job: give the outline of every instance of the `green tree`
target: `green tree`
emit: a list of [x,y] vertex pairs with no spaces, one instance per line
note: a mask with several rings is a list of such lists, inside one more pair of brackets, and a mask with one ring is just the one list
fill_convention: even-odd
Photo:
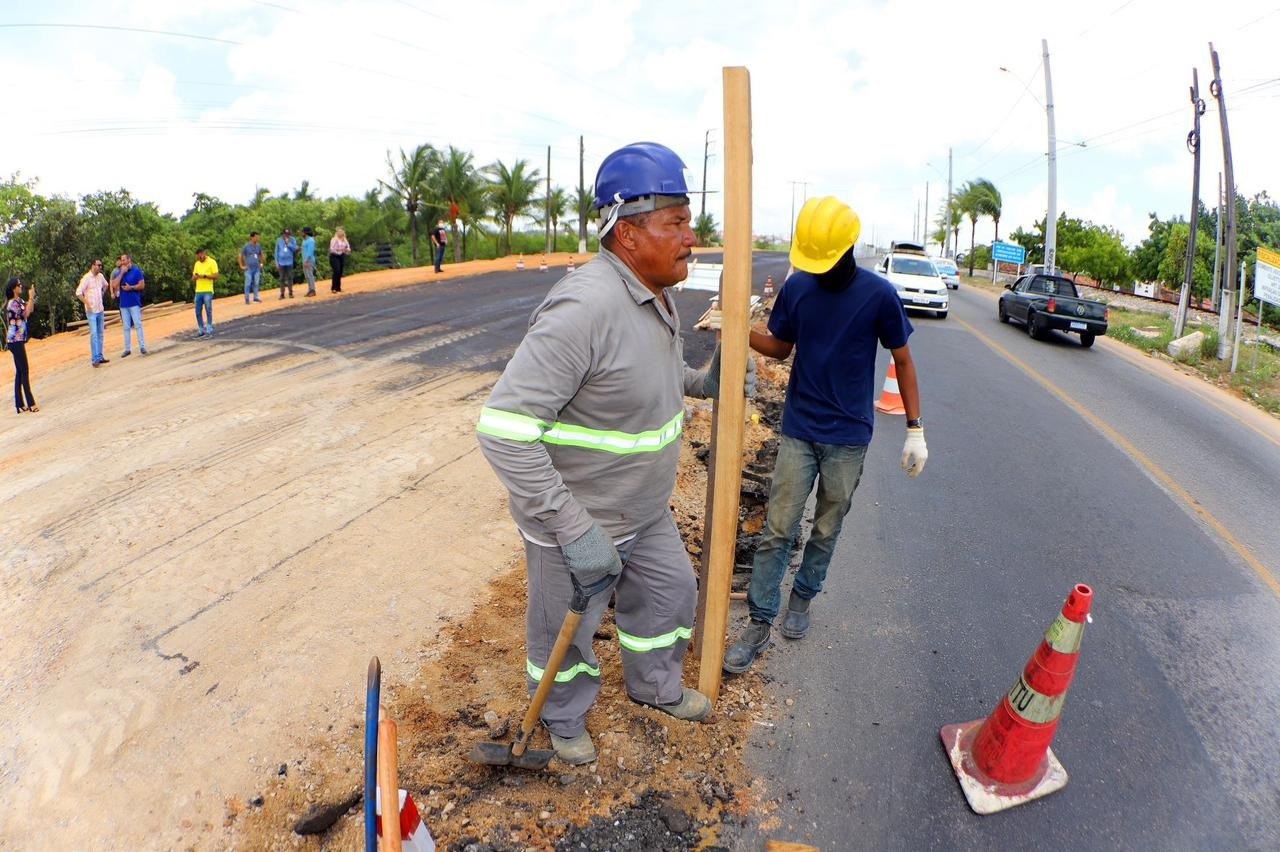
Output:
[[994,225],[994,236],[993,243],[999,241],[999,225],[1002,212],[1002,198],[999,191],[992,182],[986,179],[978,179],[975,183],[980,186],[984,195],[983,214],[992,217]]
[[473,154],[450,145],[439,165],[437,185],[442,203],[451,210],[456,206],[458,217],[450,216],[454,261],[459,263],[464,257],[465,240],[459,238],[458,220],[462,219],[464,230],[468,220],[476,214],[484,216],[484,182],[474,164]]
[[1097,281],[1100,287],[1128,281],[1131,265],[1131,257],[1120,234],[1113,229],[1088,223],[1083,226],[1080,244],[1069,244],[1058,254],[1063,268],[1084,274]]
[[495,220],[504,227],[506,238],[506,254],[510,253],[513,221],[517,216],[525,215],[535,201],[539,174],[537,169],[530,170],[527,160],[519,159],[510,168],[500,160],[483,169],[490,181],[489,198],[493,206]]
[[694,233],[698,240],[699,245],[704,246],[711,245],[712,241],[716,235],[717,231],[717,225],[711,213],[700,213],[695,219],[693,227]]
[[971,226],[971,242],[969,254],[969,275],[973,276],[975,263],[974,251],[977,220],[983,216],[993,215],[998,217],[1000,208],[1000,200],[996,197],[992,197],[991,192],[995,187],[989,181],[980,178],[966,183],[961,189],[957,198],[957,205],[962,214],[969,217]]
[[387,155],[387,165],[390,175],[390,182],[380,181],[381,186],[402,204],[408,216],[411,239],[413,265],[419,265],[419,237],[418,220],[424,206],[424,199],[431,194],[430,182],[436,169],[438,154],[433,146],[424,143],[416,147],[411,154],[406,154],[404,150],[400,149],[400,164],[396,164],[389,151]]

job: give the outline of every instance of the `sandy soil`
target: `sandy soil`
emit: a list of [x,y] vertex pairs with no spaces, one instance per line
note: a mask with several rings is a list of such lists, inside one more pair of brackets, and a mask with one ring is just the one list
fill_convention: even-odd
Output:
[[[489,771],[460,765],[480,706],[517,719],[522,710],[522,571],[502,489],[475,448],[475,416],[495,376],[457,366],[436,374],[394,359],[349,359],[333,353],[223,338],[197,345],[162,338],[194,324],[185,312],[148,322],[151,356],[118,360],[119,330],[108,330],[109,367],[90,370],[85,337],[65,334],[30,347],[41,413],[7,418],[0,436],[5,552],[0,613],[0,848],[40,848],[52,833],[65,849],[352,847],[360,820],[349,816],[321,839],[292,834],[296,815],[359,786],[365,672],[371,654],[382,658],[386,700],[401,721],[402,784],[420,796],[443,837],[458,839],[515,821],[523,845],[543,845],[589,817],[658,789],[709,833],[726,801],[749,801],[732,795],[741,729],[761,704],[748,678],[734,684],[713,725],[678,731],[647,710],[620,702],[616,643],[601,643],[610,678],[593,723],[607,752],[598,765],[510,788]],[[435,276],[418,269],[348,276],[341,298]],[[698,449],[690,443],[677,506],[688,517],[701,514]],[[245,306],[239,296],[218,301],[216,320],[286,306],[268,292],[261,305]],[[512,267],[507,260],[450,266],[440,278]],[[755,448],[770,435],[762,424],[752,429]]]

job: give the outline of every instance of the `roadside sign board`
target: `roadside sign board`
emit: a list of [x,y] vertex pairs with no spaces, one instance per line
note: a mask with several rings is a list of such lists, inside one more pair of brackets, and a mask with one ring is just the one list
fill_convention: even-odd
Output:
[[993,246],[992,256],[996,261],[1022,264],[1025,259],[1025,248],[1019,245],[997,242]]
[[1273,305],[1280,306],[1280,252],[1258,246],[1257,251],[1257,258],[1255,274],[1255,293],[1258,298]]

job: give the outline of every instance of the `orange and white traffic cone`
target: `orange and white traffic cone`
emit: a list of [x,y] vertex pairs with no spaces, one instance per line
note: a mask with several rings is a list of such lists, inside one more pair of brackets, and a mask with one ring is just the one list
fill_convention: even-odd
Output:
[[[399,789],[400,818],[399,823],[402,851],[407,852],[434,852],[436,846],[427,826],[423,820],[411,795],[405,789]],[[383,838],[382,799],[380,789],[377,794],[378,836]]]
[[525,268],[525,264],[522,253],[518,258],[516,266],[516,271],[523,271]]
[[767,297],[774,295],[774,287],[772,275],[768,275],[764,287],[763,295]]
[[1080,583],[1071,590],[1060,612],[1014,685],[987,719],[942,727],[940,736],[969,805],[978,814],[994,813],[1046,795],[1064,787],[1069,776],[1050,748],[1075,669],[1093,594],[1090,587]]
[[575,264],[573,256],[571,255],[568,262],[567,268],[567,272],[571,273],[575,271]]
[[539,272],[546,272],[548,268],[546,258],[544,254],[541,260]]
[[899,388],[896,372],[896,366],[894,362],[890,361],[880,400],[875,403],[876,410],[886,414],[905,415],[905,410]]

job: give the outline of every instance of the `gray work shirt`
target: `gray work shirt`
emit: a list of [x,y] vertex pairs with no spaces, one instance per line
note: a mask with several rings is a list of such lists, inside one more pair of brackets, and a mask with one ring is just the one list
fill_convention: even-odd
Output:
[[618,257],[603,248],[595,259],[559,281],[531,316],[529,330],[491,393],[476,430],[482,451],[509,492],[512,517],[526,537],[538,543],[564,545],[583,535],[596,520],[615,540],[629,536],[666,511],[674,487],[684,416],[684,396],[703,396],[705,373],[684,364],[678,314],[672,301],[657,298]]

